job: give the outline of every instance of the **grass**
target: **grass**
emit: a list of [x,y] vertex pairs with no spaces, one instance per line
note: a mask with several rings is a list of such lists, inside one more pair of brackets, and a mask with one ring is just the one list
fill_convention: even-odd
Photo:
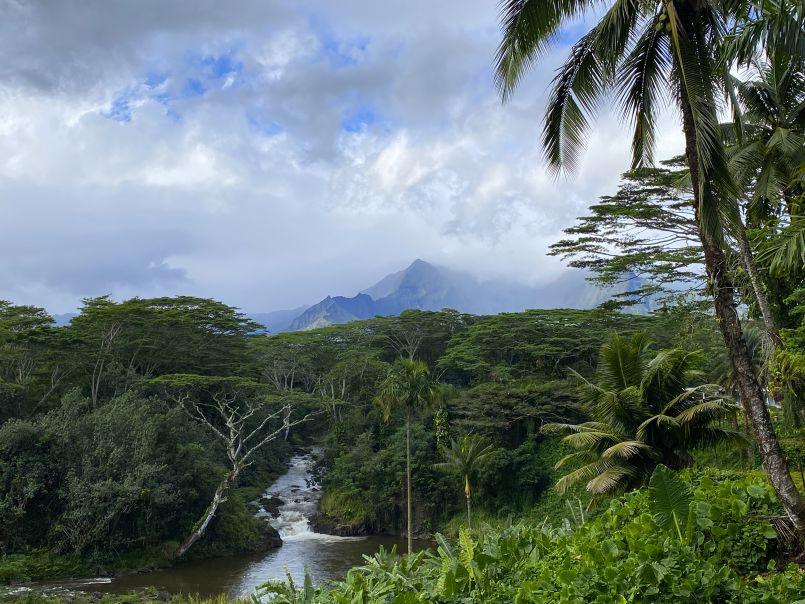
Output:
[[252,604],[249,599],[232,599],[223,594],[214,597],[204,598],[197,595],[183,595],[169,596],[166,600],[163,594],[151,589],[123,595],[93,594],[77,593],[66,596],[50,595],[34,592],[28,592],[16,599],[3,599],[9,604],[65,604],[69,602],[69,604],[138,604],[158,601],[173,604]]

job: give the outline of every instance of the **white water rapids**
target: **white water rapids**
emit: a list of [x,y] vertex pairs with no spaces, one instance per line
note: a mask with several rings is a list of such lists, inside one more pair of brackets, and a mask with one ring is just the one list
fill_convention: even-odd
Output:
[[[266,519],[277,529],[284,543],[281,547],[262,553],[186,562],[164,570],[126,575],[118,577],[42,582],[35,585],[19,587],[20,592],[33,589],[44,593],[57,594],[91,592],[123,594],[150,586],[173,593],[198,594],[209,596],[224,593],[232,597],[248,597],[259,584],[271,579],[285,580],[289,574],[299,585],[304,579],[305,571],[309,572],[315,583],[330,579],[342,579],[350,568],[362,564],[364,555],[376,552],[381,545],[389,549],[395,544],[404,549],[403,539],[391,537],[339,537],[312,532],[311,522],[316,512],[321,493],[319,485],[312,478],[312,468],[319,451],[315,449],[309,452],[296,454],[290,460],[288,471],[266,490],[263,497],[257,502],[257,515]],[[277,510],[277,501],[266,502],[266,498],[275,498],[281,501]]]
[[258,516],[265,517],[278,532],[284,543],[308,539],[327,540],[343,540],[343,538],[313,532],[311,522],[317,510],[322,493],[321,488],[312,477],[312,468],[319,450],[314,448],[311,452],[294,455],[290,460],[288,471],[283,475],[264,492],[263,497],[281,502],[278,509],[280,515],[274,516],[261,507],[257,512]]

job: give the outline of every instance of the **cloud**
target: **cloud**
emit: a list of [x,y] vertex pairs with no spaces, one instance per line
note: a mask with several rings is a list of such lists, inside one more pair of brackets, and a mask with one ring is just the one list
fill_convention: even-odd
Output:
[[[0,298],[45,305],[56,313],[73,309],[81,297],[109,293],[116,297],[185,293],[215,297],[253,311],[291,307],[332,294],[351,294],[420,257],[489,277],[502,275],[531,282],[553,278],[563,269],[557,260],[544,258],[545,248],[599,195],[611,192],[628,164],[629,141],[613,113],[605,111],[589,138],[589,148],[573,178],[551,179],[542,166],[538,135],[547,86],[566,49],[558,49],[526,78],[512,102],[502,107],[492,84],[492,64],[498,37],[495,3],[431,2],[337,2],[243,0],[236,8],[221,2],[94,2],[49,4],[8,0],[0,6],[0,190],[1,252],[8,260],[0,269]],[[669,116],[659,143],[662,158],[681,150],[679,130]]]

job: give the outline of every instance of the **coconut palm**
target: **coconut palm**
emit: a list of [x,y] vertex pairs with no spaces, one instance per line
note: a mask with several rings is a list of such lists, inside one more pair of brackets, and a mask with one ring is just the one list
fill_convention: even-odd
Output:
[[542,432],[550,434],[564,434],[563,442],[578,450],[559,461],[557,468],[580,462],[582,466],[561,477],[556,486],[562,492],[579,481],[587,480],[587,491],[597,494],[641,486],[649,479],[658,463],[676,469],[691,465],[693,450],[723,443],[746,445],[745,437],[715,423],[734,415],[738,409],[733,403],[719,394],[719,386],[710,384],[689,387],[690,380],[697,375],[696,368],[703,359],[702,353],[675,349],[659,352],[651,358],[648,353],[648,342],[643,334],[637,334],[629,340],[614,335],[600,350],[596,384],[580,378],[593,421],[577,424],[546,424]]
[[[728,32],[743,30],[748,22],[776,24],[772,19],[764,21],[769,3],[744,0],[613,0],[603,4],[590,0],[550,2],[543,0],[502,0],[501,16],[503,35],[497,54],[496,82],[505,101],[513,92],[523,75],[558,37],[564,24],[604,9],[600,20],[573,46],[566,62],[558,69],[549,97],[542,137],[547,164],[556,171],[576,166],[590,121],[603,98],[614,93],[625,119],[632,125],[632,164],[638,167],[652,163],[658,112],[664,99],[672,99],[681,115],[695,214],[716,315],[737,379],[741,402],[755,436],[763,464],[779,498],[797,531],[805,537],[805,502],[793,482],[771,421],[762,387],[755,376],[734,300],[735,292],[723,246],[726,228],[738,224],[738,189],[730,173],[718,118],[718,107],[731,90],[730,63],[720,55]],[[785,7],[779,14],[794,14],[799,24],[805,16],[800,0],[779,0]],[[764,40],[770,30],[759,27],[751,35],[742,36],[743,51]],[[802,28],[786,27],[792,45],[799,45]]]
[[[745,205],[747,222],[752,226],[770,226],[781,217],[783,226],[795,218],[798,210],[797,197],[803,192],[802,183],[797,177],[797,170],[805,159],[805,62],[793,60],[790,54],[782,52],[769,52],[765,58],[754,57],[750,62],[754,78],[737,84],[737,97],[744,114],[728,131],[732,144],[728,147],[729,163]],[[775,346],[781,343],[777,327],[757,270],[753,261],[751,248],[744,228],[739,228],[734,234],[769,337]],[[774,229],[767,228],[767,232],[774,233]]]
[[468,528],[471,528],[471,478],[475,476],[479,468],[494,450],[491,444],[486,443],[479,435],[466,435],[457,440],[451,438],[449,446],[442,450],[446,462],[435,464],[435,468],[446,473],[454,473],[462,477],[464,481],[464,489],[466,500],[468,524]]
[[395,409],[403,409],[405,416],[406,438],[406,498],[407,520],[407,537],[408,553],[412,552],[413,531],[412,524],[412,491],[411,450],[410,437],[412,420],[416,412],[429,405],[436,395],[435,383],[431,381],[428,367],[424,362],[410,359],[400,359],[391,369],[379,386],[375,400],[375,404],[382,410],[385,422],[389,420],[391,415]]
[[[756,224],[781,213],[797,214],[792,200],[801,192],[801,183],[796,177],[797,169],[805,160],[805,75],[803,62],[792,62],[789,58],[778,55],[765,59],[755,59],[752,64],[757,77],[737,85],[739,100],[744,110],[739,139],[731,149],[730,166],[741,189],[752,191],[748,212],[751,223]],[[781,201],[783,207],[776,207]]]

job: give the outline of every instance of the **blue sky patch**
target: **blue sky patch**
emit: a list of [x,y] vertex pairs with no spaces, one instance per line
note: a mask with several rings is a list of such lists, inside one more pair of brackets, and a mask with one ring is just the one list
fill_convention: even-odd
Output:
[[341,121],[341,126],[342,130],[352,133],[359,132],[370,126],[376,122],[376,115],[371,109],[365,108],[345,115]]
[[214,79],[219,79],[231,75],[237,75],[243,72],[243,62],[233,60],[231,54],[216,56],[204,56],[201,61],[204,66],[208,68],[210,77]]
[[199,79],[193,78],[188,78],[185,82],[182,92],[182,97],[189,97],[200,96],[204,94],[207,90],[205,86]]
[[117,98],[113,101],[109,110],[101,113],[105,117],[119,122],[126,123],[131,122],[132,118],[132,113],[129,101],[131,97],[130,93],[126,93]]
[[309,18],[309,26],[311,31],[318,39],[322,53],[316,60],[324,59],[329,62],[330,66],[336,69],[355,65],[359,62],[357,56],[364,52],[372,39],[368,36],[358,36],[350,38],[338,38],[334,33],[331,27],[320,18],[314,16]]
[[258,116],[248,116],[248,124],[257,132],[265,136],[275,136],[285,131],[281,124],[274,120]]
[[168,78],[167,74],[159,72],[150,72],[145,75],[144,84],[150,88],[153,88],[159,86],[165,82]]

